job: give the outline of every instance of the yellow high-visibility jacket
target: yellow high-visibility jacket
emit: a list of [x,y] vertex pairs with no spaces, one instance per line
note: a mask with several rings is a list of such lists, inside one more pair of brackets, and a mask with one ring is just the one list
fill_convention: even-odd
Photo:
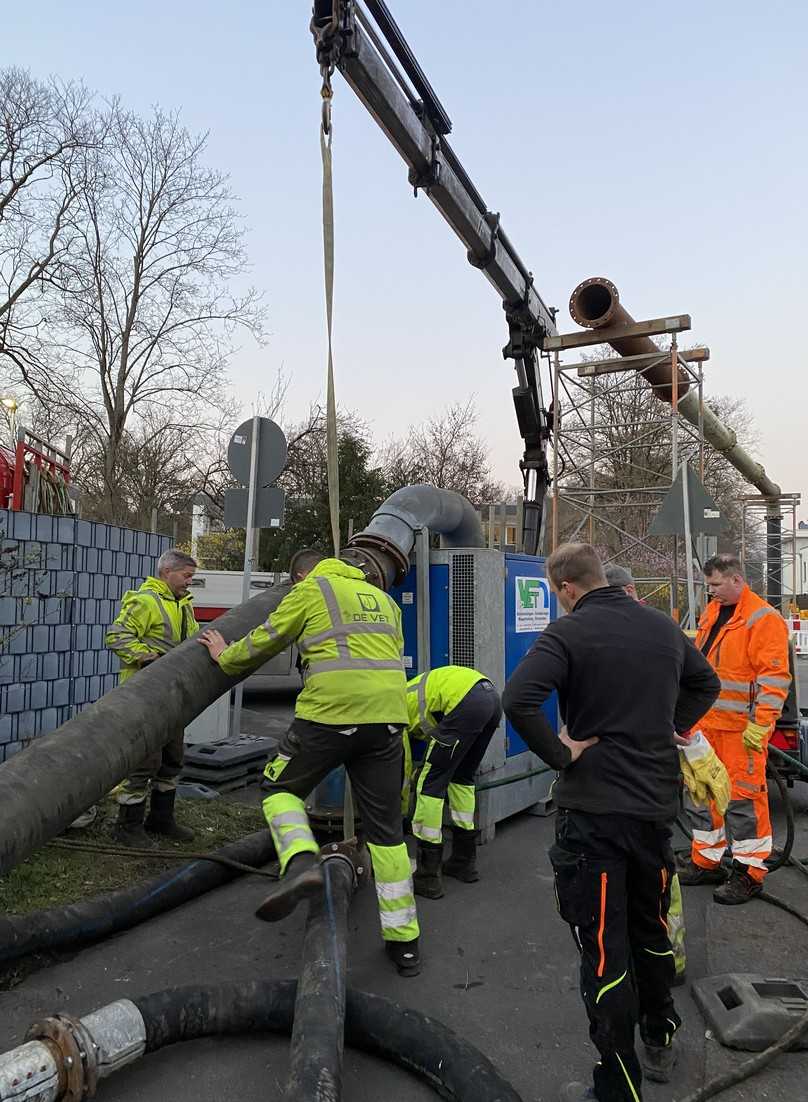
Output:
[[386,593],[367,582],[361,571],[334,558],[321,561],[302,582],[297,583],[264,623],[225,649],[218,662],[227,674],[247,673],[296,641],[302,662],[304,686],[297,700],[295,714],[299,718],[330,725],[407,722],[406,681],[402,658],[403,644],[400,609]]
[[119,614],[106,634],[105,643],[119,658],[121,665],[120,681],[124,682],[140,668],[140,660],[147,654],[164,654],[187,638],[196,634],[199,627],[194,615],[191,593],[178,599],[163,580],[149,576],[138,589],[124,594]]
[[467,667],[451,665],[432,669],[407,682],[408,733],[417,737],[430,737],[439,722],[436,713],[446,715],[453,710],[475,685],[487,679],[485,675]]

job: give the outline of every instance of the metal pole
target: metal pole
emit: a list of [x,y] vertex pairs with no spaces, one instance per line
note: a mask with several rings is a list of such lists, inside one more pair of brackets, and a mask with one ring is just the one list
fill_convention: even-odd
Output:
[[158,509],[154,507],[151,512],[151,524],[150,531],[153,533],[157,533],[158,529]]
[[[595,487],[595,377],[591,381],[590,410],[590,456],[589,487],[592,492]],[[589,521],[589,543],[594,544],[594,512],[595,502],[593,492],[589,499],[590,512]]]
[[338,1102],[342,1095],[342,1073],[346,988],[348,910],[356,882],[356,874],[350,860],[339,854],[323,861],[324,892],[310,901],[303,946],[303,958],[296,996],[290,1054],[290,1066],[285,1095],[288,1102]]
[[[259,451],[260,417],[255,415],[252,422],[251,439],[250,472],[248,491],[248,501],[245,534],[244,568],[242,584],[242,602],[249,600],[251,575],[254,563],[255,547],[255,509],[258,457]],[[241,733],[240,727],[243,696],[243,683],[239,682],[235,692],[231,720],[231,737],[238,738]]]
[[552,528],[551,551],[555,550],[558,544],[558,509],[559,505],[558,496],[559,491],[558,482],[558,460],[560,416],[559,401],[559,385],[560,363],[559,353],[555,351],[554,358],[553,383],[553,465],[552,488]]
[[[675,482],[678,468],[678,425],[679,379],[677,337],[675,332],[672,336],[671,351],[672,408],[671,419],[672,486]],[[674,619],[678,622],[680,618],[678,606],[678,538],[674,535],[673,556],[673,580],[671,612]]]
[[797,607],[797,545],[796,541],[797,529],[796,502],[792,506],[792,602]]
[[766,554],[767,564],[766,597],[770,604],[780,612],[782,608],[782,517],[780,513],[780,504],[776,501],[767,502],[766,528]]
[[688,596],[688,621],[687,625],[690,629],[695,627],[695,584],[693,568],[692,541],[689,494],[689,469],[686,460],[681,467],[683,491],[684,534],[685,544]]
[[424,673],[431,668],[431,635],[430,612],[431,605],[430,590],[430,533],[428,528],[422,527],[416,533],[416,607],[417,623],[418,673]]

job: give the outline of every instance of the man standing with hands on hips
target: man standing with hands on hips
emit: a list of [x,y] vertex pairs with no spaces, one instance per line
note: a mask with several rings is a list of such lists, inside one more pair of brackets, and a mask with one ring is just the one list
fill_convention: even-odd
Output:
[[[719,694],[719,681],[709,664],[670,618],[633,600],[619,588],[608,586],[601,561],[590,544],[561,545],[547,560],[547,577],[567,615],[547,626],[509,680],[502,700],[506,714],[529,748],[561,774],[553,790],[557,807],[556,840],[550,851],[560,915],[569,923],[581,955],[581,990],[590,1023],[590,1035],[602,1058],[593,1073],[593,1089],[576,1082],[565,1085],[560,1096],[566,1102],[641,1102],[643,1073],[659,1082],[669,1080],[675,1059],[673,1035],[681,1022],[670,994],[675,970],[666,921],[674,863],[670,841],[677,808],[681,768],[673,734],[693,727]],[[555,690],[565,726],[557,738],[540,708]],[[638,1022],[643,1046],[642,1064],[635,1051],[635,1029]]]

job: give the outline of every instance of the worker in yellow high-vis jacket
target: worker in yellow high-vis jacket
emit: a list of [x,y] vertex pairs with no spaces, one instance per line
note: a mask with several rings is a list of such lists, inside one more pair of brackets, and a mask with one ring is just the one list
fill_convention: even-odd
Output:
[[419,931],[409,858],[403,839],[400,799],[403,753],[402,732],[408,720],[400,611],[390,596],[367,581],[362,571],[337,558],[321,559],[281,602],[265,623],[228,646],[218,632],[208,629],[199,638],[227,674],[242,674],[296,642],[302,660],[304,686],[297,700],[294,721],[281,741],[276,758],[266,765],[263,810],[276,845],[282,876],[280,884],[259,909],[258,916],[272,922],[288,915],[302,899],[323,890],[323,877],[317,845],[305,813],[304,800],[330,771],[345,764],[366,833],[375,879],[382,933],[386,949],[401,975],[416,975],[420,969],[418,942]]
[[[160,658],[182,642],[198,632],[189,585],[198,566],[190,555],[176,549],[169,549],[159,558],[155,577],[148,577],[138,589],[124,593],[119,614],[106,633],[106,646],[116,654],[121,664],[120,682],[124,683],[143,667]],[[188,841],[194,838],[193,830],[176,822],[174,812],[178,779],[182,768],[184,747],[184,729],[180,726],[163,746],[141,763],[136,771],[116,788],[115,796],[119,806],[119,815],[115,830],[116,840],[126,845],[147,846],[151,843],[145,831],[180,841]],[[149,816],[144,819],[147,798],[150,794]]]
[[427,739],[428,743],[416,786],[416,804],[412,822],[413,833],[418,840],[418,853],[414,884],[416,894],[439,899],[443,894],[441,875],[444,801],[448,797],[453,833],[452,855],[443,867],[443,872],[461,881],[473,882],[479,879],[476,866],[475,793],[475,775],[501,719],[500,698],[494,686],[485,675],[467,667],[451,665],[430,670],[409,681],[407,686],[408,734]]

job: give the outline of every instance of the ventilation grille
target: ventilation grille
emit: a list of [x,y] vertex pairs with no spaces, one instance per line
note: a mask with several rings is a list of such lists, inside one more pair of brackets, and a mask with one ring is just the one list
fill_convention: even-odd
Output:
[[475,615],[475,557],[470,554],[455,554],[451,560],[451,647],[450,662],[455,665],[474,667],[475,659],[474,619]]

